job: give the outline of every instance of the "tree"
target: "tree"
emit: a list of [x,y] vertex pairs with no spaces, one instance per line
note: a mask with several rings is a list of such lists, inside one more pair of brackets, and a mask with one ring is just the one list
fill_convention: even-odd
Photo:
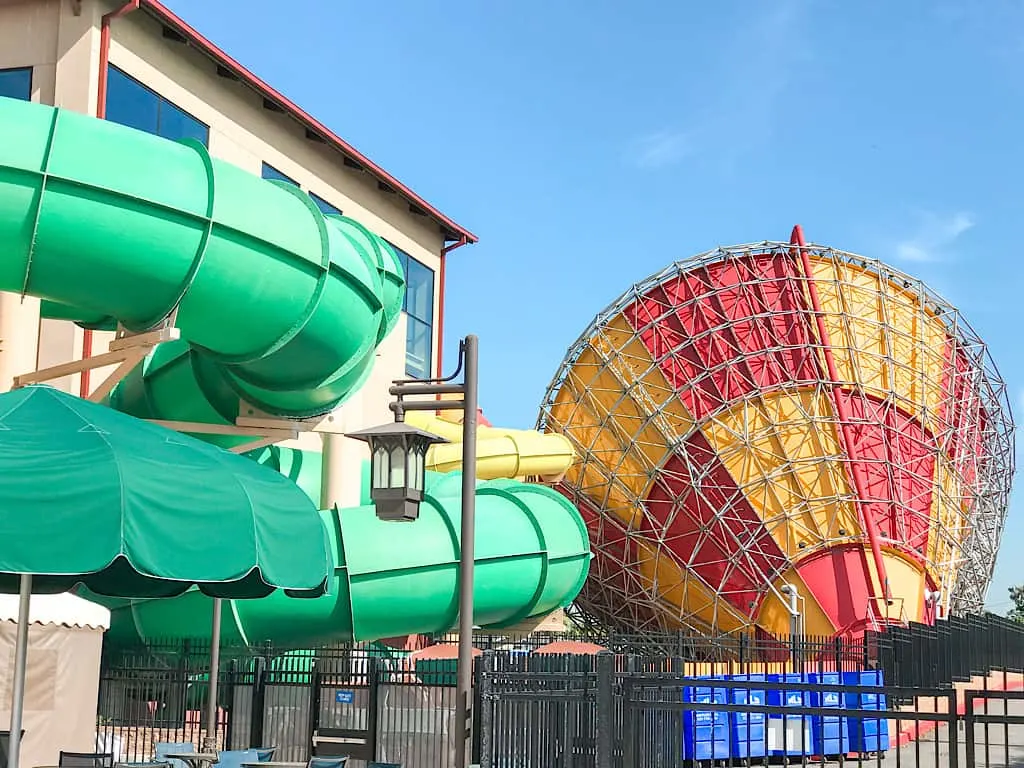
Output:
[[1007,617],[1013,621],[1020,623],[1024,623],[1024,585],[1011,586],[1008,591],[1014,607],[1008,612]]

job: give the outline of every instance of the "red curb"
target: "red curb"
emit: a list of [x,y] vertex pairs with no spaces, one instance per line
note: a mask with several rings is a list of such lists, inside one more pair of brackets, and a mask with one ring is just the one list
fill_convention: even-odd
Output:
[[[934,731],[942,722],[926,720],[913,722],[900,729],[896,739],[895,748],[900,748]],[[1011,681],[1007,686],[998,685],[989,687],[988,691],[1010,691],[1024,689],[1024,680]],[[957,708],[957,715],[963,715],[966,711],[965,703],[958,701]],[[975,708],[979,706],[983,700],[976,699]]]

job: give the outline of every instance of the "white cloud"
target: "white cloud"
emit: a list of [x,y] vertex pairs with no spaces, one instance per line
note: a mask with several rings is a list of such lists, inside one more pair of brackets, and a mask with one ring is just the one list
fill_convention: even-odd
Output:
[[691,143],[685,133],[665,130],[649,134],[641,137],[635,141],[631,154],[636,165],[642,168],[654,169],[664,167],[675,163],[687,156],[691,150]]
[[898,240],[895,246],[895,256],[900,260],[914,262],[929,262],[938,260],[959,237],[975,226],[975,219],[969,212],[959,211],[949,214],[940,215],[930,211],[921,214],[919,224],[910,236]]
[[670,127],[635,138],[629,142],[628,158],[638,167],[648,169],[664,167],[696,155],[717,163],[726,170],[733,170],[745,155],[771,141],[773,130],[786,115],[790,87],[799,65],[809,60],[808,36],[802,33],[806,0],[775,0],[755,7],[760,10],[750,14],[746,23],[734,28],[717,48],[718,53],[704,63],[688,108],[686,128]]

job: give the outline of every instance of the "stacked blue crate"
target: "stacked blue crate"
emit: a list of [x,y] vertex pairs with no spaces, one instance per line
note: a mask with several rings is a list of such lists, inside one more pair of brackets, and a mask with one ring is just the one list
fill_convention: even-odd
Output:
[[[767,722],[768,752],[770,756],[795,755],[810,755],[812,745],[811,716],[795,714],[793,715],[770,715]],[[810,691],[800,690],[788,690],[783,687],[785,683],[806,683],[806,676],[798,673],[768,674],[767,703],[772,706],[789,707],[802,710],[810,707]]]
[[[729,742],[729,713],[725,711],[697,710],[689,710],[683,712],[683,760],[725,760],[730,757]],[[706,686],[688,686],[683,689],[683,702],[727,704],[726,688]],[[703,677],[696,679],[708,679]]]
[[[730,717],[730,738],[733,758],[763,757],[767,755],[767,715],[763,712],[731,712]],[[760,707],[767,703],[767,690],[758,688],[746,689],[733,688],[729,690],[732,704]],[[764,682],[765,675],[747,675],[741,674],[731,676],[732,680],[752,682]]]
[[[850,735],[848,729],[847,718],[840,716],[812,716],[812,742],[814,755],[829,756],[844,755],[850,752]],[[828,709],[843,709],[845,705],[845,696],[839,691],[811,691],[811,706],[815,708]],[[844,682],[840,672],[808,673],[808,683],[832,686],[840,686]]]
[[[860,753],[886,752],[890,747],[889,725],[886,716],[879,717],[848,718],[848,728],[851,750]],[[880,693],[848,693],[846,697],[846,708],[885,712],[887,707],[885,694]],[[881,669],[857,672],[843,672],[844,685],[861,686],[881,687],[885,684]]]

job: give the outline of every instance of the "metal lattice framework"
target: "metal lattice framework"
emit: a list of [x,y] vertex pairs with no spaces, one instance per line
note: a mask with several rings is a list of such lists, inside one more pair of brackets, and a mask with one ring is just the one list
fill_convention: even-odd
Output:
[[716,249],[670,266],[636,285],[600,313],[571,347],[545,396],[538,427],[567,435],[581,458],[559,486],[586,518],[596,558],[577,607],[589,620],[627,631],[689,630],[726,632],[753,627],[772,633],[789,631],[788,588],[801,595],[804,630],[818,634],[852,632],[884,620],[930,620],[941,609],[960,613],[980,610],[991,578],[1006,512],[1013,468],[1013,429],[1006,389],[982,341],[955,309],[919,281],[878,261],[797,240],[800,244],[768,242]]

